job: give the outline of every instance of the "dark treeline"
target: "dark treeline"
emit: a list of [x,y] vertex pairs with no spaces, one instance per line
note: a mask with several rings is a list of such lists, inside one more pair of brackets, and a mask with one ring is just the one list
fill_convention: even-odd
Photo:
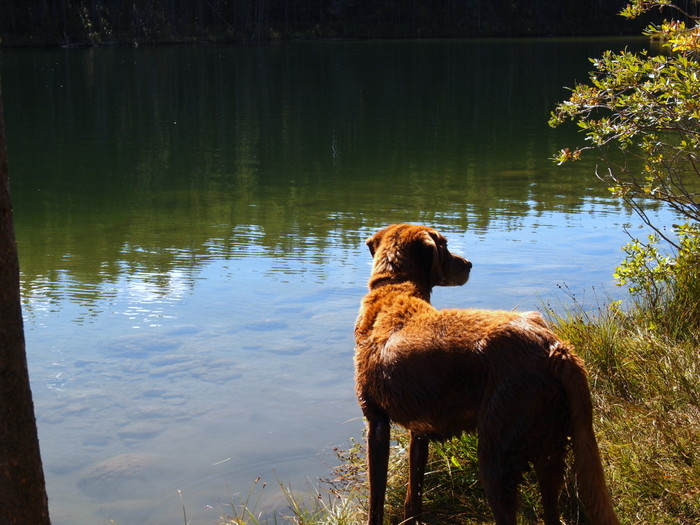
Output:
[[0,0],[0,37],[2,45],[66,45],[124,43],[263,40],[298,38],[407,38],[548,35],[594,35],[639,32],[640,22],[633,24],[616,15],[628,0],[300,0],[139,0],[126,2],[122,0]]

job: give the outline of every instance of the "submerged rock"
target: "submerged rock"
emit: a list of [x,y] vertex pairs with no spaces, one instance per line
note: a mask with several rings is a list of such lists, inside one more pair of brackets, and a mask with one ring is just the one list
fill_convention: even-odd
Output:
[[79,479],[78,485],[82,491],[91,496],[106,501],[136,498],[142,496],[152,484],[149,480],[164,469],[157,457],[148,454],[126,453],[112,457],[93,466],[88,473]]

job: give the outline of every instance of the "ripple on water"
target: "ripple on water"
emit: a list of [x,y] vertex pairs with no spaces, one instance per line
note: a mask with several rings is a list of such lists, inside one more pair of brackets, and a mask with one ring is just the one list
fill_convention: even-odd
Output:
[[112,357],[123,358],[143,358],[155,354],[171,351],[179,347],[182,342],[177,337],[160,334],[144,334],[140,333],[136,334],[123,336],[113,339],[108,342],[101,348],[102,352]]

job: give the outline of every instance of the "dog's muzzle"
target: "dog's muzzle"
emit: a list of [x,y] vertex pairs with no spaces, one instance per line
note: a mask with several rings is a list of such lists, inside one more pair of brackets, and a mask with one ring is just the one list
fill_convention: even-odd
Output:
[[465,284],[469,277],[472,266],[471,262],[464,258],[456,255],[452,255],[451,259],[447,261],[443,269],[443,278],[439,285],[442,286],[460,286]]

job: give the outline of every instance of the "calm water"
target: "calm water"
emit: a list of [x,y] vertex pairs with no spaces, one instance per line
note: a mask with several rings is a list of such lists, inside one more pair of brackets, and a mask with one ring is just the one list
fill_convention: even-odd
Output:
[[231,502],[241,502],[259,475],[268,483],[258,508],[284,507],[277,480],[303,492],[335,462],[331,449],[361,435],[362,424],[352,388],[352,327],[371,263],[363,240],[376,229],[393,222],[424,222],[443,230],[455,250],[475,262],[469,285],[435,293],[436,305],[533,309],[545,300],[566,301],[560,285],[593,304],[595,294],[620,295],[609,279],[627,239],[623,224],[635,231],[638,220],[612,199],[592,175],[592,165],[558,169],[546,159],[569,141],[572,130],[550,130],[545,123],[554,103],[567,95],[562,87],[584,79],[589,57],[626,45],[621,41],[528,41],[299,43],[263,46],[134,49],[5,51],[0,54],[30,367],[52,515],[55,525],[183,523],[180,489],[192,523],[214,523]]

